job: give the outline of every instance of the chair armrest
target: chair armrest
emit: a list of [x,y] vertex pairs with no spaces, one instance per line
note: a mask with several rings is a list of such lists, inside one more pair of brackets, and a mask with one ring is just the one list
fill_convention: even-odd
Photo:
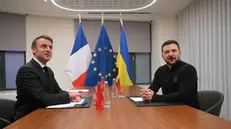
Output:
[[11,122],[5,119],[0,117],[0,122],[1,122],[7,125],[11,124]]
[[[221,99],[215,104],[213,106],[206,110],[206,112],[209,112],[219,105],[221,105],[221,107],[224,99],[224,97],[221,98],[223,99]],[[220,106],[219,108],[221,108]],[[219,117],[219,116],[218,115],[218,117]]]

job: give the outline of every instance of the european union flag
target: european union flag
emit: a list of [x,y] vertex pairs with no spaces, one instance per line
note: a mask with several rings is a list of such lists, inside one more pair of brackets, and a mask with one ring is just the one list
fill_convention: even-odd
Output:
[[116,78],[117,74],[117,71],[115,63],[116,59],[116,57],[113,51],[108,35],[105,27],[104,24],[102,24],[100,34],[94,51],[90,65],[88,69],[86,78],[84,86],[96,86],[98,81],[99,82],[101,81],[101,77],[104,77],[107,82],[108,80],[109,87],[110,85],[111,87],[113,78]]

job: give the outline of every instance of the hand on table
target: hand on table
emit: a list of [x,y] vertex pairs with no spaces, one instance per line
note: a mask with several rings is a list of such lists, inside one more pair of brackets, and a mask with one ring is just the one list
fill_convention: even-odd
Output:
[[141,89],[140,91],[140,95],[143,99],[143,100],[147,101],[151,101],[154,93],[151,89]]
[[68,93],[70,97],[71,102],[77,102],[81,101],[81,94],[77,92],[68,92]]

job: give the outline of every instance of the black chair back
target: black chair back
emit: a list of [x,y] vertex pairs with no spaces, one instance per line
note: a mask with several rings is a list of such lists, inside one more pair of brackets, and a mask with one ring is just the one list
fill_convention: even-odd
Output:
[[219,117],[220,113],[224,98],[224,96],[221,92],[217,91],[200,91],[199,90],[198,95],[200,106],[200,108],[201,110],[214,115]]
[[3,128],[11,123],[12,116],[14,112],[14,106],[15,102],[14,100],[4,99],[0,98],[0,129]]

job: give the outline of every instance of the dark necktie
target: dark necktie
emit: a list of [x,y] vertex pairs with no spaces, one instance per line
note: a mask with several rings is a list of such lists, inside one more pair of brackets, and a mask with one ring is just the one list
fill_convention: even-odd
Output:
[[44,75],[45,83],[47,86],[46,86],[49,92],[50,86],[50,82],[49,75],[48,68],[49,67],[45,66],[43,68]]
[[48,67],[46,66],[43,67],[44,77],[48,80],[49,80],[49,76]]
[[43,67],[43,72],[48,73],[48,67],[46,66]]

